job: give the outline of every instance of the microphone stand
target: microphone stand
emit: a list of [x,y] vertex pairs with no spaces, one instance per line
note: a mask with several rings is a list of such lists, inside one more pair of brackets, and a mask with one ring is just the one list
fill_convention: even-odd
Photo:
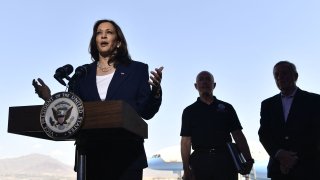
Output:
[[[77,180],[86,180],[86,155],[84,151],[85,150],[83,150],[76,148],[75,155],[76,156],[75,169],[77,173]],[[73,93],[75,88],[76,78],[72,77],[73,78],[70,78],[67,87],[68,85],[68,92],[69,92]]]
[[[80,148],[81,149],[76,148],[76,160],[75,164],[76,164],[75,170],[77,171],[77,180],[86,180],[86,155],[84,150]],[[67,78],[69,81],[67,85],[68,87],[68,92],[70,92],[74,93],[76,82],[79,77],[83,74],[76,70],[75,74],[70,78],[70,77]]]

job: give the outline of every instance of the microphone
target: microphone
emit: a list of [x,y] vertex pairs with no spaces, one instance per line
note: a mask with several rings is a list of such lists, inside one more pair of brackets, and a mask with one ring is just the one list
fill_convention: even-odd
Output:
[[72,76],[71,80],[75,80],[82,77],[87,75],[89,71],[89,68],[90,64],[87,64],[80,66],[76,68],[74,75]]
[[81,66],[80,66],[76,68],[75,72],[71,78],[70,79],[68,83],[68,86],[69,92],[74,92],[75,86],[76,81],[77,79],[87,75],[89,71],[89,68],[90,64],[86,64]]
[[66,84],[63,80],[63,78],[66,78],[67,80],[71,80],[70,79],[69,75],[71,74],[73,70],[73,66],[69,64],[65,65],[59,68],[55,71],[54,78],[60,83],[65,86],[66,86]]

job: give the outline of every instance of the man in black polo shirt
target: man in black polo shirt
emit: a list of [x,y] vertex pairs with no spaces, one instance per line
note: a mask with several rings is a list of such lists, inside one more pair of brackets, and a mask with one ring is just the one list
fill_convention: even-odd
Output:
[[[253,164],[253,160],[245,137],[242,131],[242,127],[233,106],[217,99],[213,94],[213,90],[216,85],[212,74],[206,71],[202,71],[197,75],[195,86],[199,93],[199,97],[196,102],[185,108],[182,115],[182,123],[180,135],[182,136],[181,141],[181,153],[184,171],[184,180],[194,179],[199,180],[234,180],[238,179],[237,172],[235,168],[230,154],[227,149],[226,142],[232,142],[231,134],[237,145],[247,161],[246,173],[249,173]],[[194,151],[191,155],[191,146]]]

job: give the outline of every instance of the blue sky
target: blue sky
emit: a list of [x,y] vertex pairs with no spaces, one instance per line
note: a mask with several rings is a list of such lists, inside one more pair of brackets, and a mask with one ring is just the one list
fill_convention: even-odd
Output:
[[7,133],[8,108],[12,106],[22,106],[43,104],[42,100],[37,97],[31,84],[32,79],[40,77],[51,87],[52,93],[66,90],[53,77],[55,69],[66,64],[71,64],[75,67],[91,62],[88,49],[93,23],[99,19],[112,19],[120,25],[126,37],[132,58],[149,64],[150,70],[163,65],[163,102],[159,112],[153,119],[147,122],[149,126],[149,137],[144,143],[148,155],[164,147],[175,145],[180,142],[181,115],[184,108],[195,101],[198,95],[193,85],[197,73],[206,69],[214,74],[217,86],[213,93],[220,99],[231,103],[237,111],[247,139],[258,141],[257,132],[259,125],[260,101],[279,92],[275,85],[272,74],[273,65],[280,60],[289,60],[296,64],[299,73],[298,86],[303,89],[320,94],[319,76],[320,58],[320,20],[319,1],[272,0],[223,0],[198,1],[180,0],[173,1],[165,0],[159,1],[137,0],[104,1],[94,0],[81,2],[73,0],[66,1],[18,0],[5,0],[0,3],[0,60],[0,84],[1,103],[0,108],[0,158],[18,156],[33,153],[41,153],[51,155],[69,164],[73,164],[74,152],[73,142],[55,142]]

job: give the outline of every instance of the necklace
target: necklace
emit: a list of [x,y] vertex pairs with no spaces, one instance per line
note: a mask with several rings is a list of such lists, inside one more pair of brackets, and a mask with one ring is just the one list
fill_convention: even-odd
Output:
[[98,61],[97,66],[102,72],[107,72],[112,69],[112,66],[108,66],[102,67]]

